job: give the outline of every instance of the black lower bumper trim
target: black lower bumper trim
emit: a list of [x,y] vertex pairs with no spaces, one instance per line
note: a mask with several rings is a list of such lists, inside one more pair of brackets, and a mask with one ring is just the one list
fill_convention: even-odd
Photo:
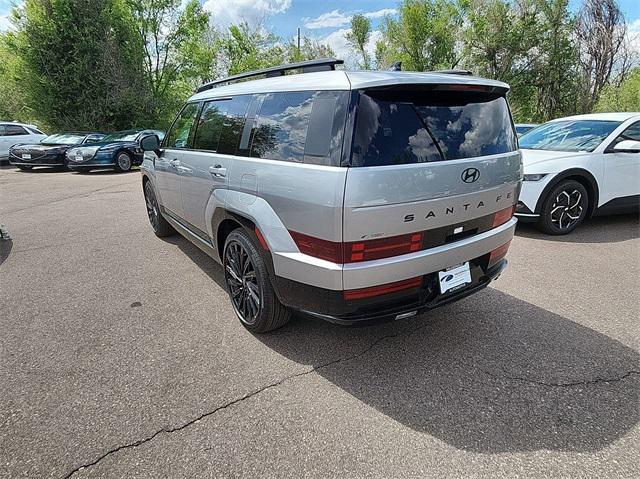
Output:
[[431,299],[425,300],[412,301],[406,304],[398,305],[388,309],[381,308],[378,312],[359,315],[348,315],[342,316],[325,314],[304,310],[297,310],[301,314],[325,320],[337,324],[347,326],[362,325],[367,325],[412,317],[417,314],[443,306],[459,300],[471,295],[487,287],[490,282],[498,277],[507,265],[507,260],[505,259],[488,269],[486,273],[481,276],[470,285],[462,289],[444,295],[440,294]]

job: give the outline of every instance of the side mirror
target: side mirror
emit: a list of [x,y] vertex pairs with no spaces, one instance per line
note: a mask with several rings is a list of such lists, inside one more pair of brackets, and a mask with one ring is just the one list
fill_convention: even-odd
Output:
[[152,151],[158,153],[160,149],[160,141],[158,136],[154,134],[149,135],[145,136],[140,140],[140,145],[143,151]]
[[631,153],[640,153],[640,141],[630,140],[623,140],[615,145],[613,149],[614,152]]

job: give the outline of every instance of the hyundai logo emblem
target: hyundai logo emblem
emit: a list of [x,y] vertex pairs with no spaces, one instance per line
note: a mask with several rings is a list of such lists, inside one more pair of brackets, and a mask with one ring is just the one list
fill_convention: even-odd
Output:
[[466,183],[472,183],[478,180],[480,176],[480,173],[478,169],[474,168],[467,168],[462,172],[461,177],[462,181]]

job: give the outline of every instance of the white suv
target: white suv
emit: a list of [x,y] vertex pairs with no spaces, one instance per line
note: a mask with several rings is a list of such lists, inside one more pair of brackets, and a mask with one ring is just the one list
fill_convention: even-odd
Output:
[[524,169],[524,180],[515,215],[522,221],[536,222],[539,228],[546,233],[556,235],[570,233],[587,217],[598,215],[637,212],[640,208],[640,113],[606,113],[575,116],[553,120],[522,136],[519,141]]
[[24,124],[13,122],[0,122],[0,163],[4,161],[8,161],[9,149],[16,144],[25,143],[30,143],[39,142],[47,136],[34,125]]

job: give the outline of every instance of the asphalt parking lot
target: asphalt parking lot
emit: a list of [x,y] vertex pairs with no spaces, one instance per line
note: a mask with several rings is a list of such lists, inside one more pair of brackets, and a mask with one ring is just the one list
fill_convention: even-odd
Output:
[[0,222],[7,226],[14,240],[0,248],[0,477],[551,477],[639,477],[640,303],[640,228],[636,216],[592,220],[567,238],[544,237],[529,227],[520,227],[510,250],[510,267],[492,287],[463,301],[409,320],[365,328],[343,328],[299,317],[272,335],[252,336],[237,321],[222,285],[222,271],[209,258],[181,237],[158,240],[148,225],[138,172],[78,174],[46,171],[22,172],[0,169]]

